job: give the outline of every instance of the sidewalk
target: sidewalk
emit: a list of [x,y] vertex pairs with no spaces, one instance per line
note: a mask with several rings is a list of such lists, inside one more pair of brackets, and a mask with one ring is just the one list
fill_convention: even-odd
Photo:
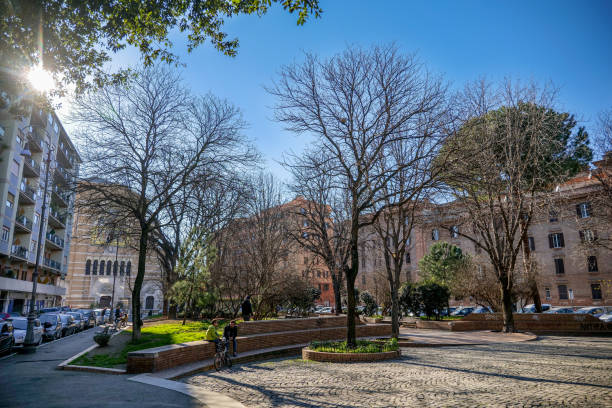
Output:
[[174,391],[145,384],[128,381],[129,375],[108,375],[80,372],[57,370],[55,366],[93,344],[93,333],[100,328],[94,328],[51,343],[44,344],[33,354],[19,354],[0,360],[0,407],[75,407],[138,407],[199,407],[203,406],[195,399]]
[[474,345],[521,342],[526,341],[533,340],[538,337],[529,333],[518,333],[506,334],[498,332],[484,331],[454,332],[441,330],[400,328],[400,340],[404,339],[409,341],[417,346],[428,346],[432,347],[447,346]]

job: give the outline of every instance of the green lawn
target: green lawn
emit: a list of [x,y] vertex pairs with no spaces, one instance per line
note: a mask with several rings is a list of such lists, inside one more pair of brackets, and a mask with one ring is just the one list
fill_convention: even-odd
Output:
[[[127,354],[130,352],[172,344],[176,344],[200,340],[204,339],[206,331],[210,324],[207,320],[202,322],[188,322],[184,326],[180,323],[169,323],[146,326],[142,326],[141,337],[137,342],[131,342],[131,331],[127,330],[112,339],[108,347],[104,348],[97,348],[70,363],[72,365],[80,365],[112,368],[123,365],[127,363]],[[217,330],[218,334],[222,336],[226,322],[220,324]]]

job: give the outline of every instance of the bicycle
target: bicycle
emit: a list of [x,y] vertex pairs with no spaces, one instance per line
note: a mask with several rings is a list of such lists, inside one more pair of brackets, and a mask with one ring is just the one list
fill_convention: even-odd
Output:
[[232,361],[228,352],[227,347],[228,344],[226,339],[224,338],[216,345],[216,351],[214,361],[214,366],[216,371],[220,371],[224,364],[229,368],[233,367],[232,366]]
[[115,319],[115,330],[119,330],[123,327],[126,327],[127,325],[127,314],[124,314],[120,317]]

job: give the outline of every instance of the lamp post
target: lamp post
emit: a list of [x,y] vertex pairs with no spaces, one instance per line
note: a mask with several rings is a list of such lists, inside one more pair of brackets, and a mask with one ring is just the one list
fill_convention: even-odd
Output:
[[116,253],[115,262],[113,265],[113,280],[112,295],[110,309],[111,307],[110,314],[110,322],[113,323],[114,321],[114,306],[115,290],[115,286],[116,278],[118,271],[119,268],[118,261],[119,235],[115,232],[116,248]]
[[45,179],[42,206],[41,209],[41,217],[39,222],[38,239],[37,245],[35,265],[32,277],[33,284],[29,307],[29,311],[27,319],[27,326],[26,335],[24,340],[23,353],[32,353],[36,351],[36,345],[33,332],[34,326],[34,322],[36,318],[35,306],[37,286],[38,272],[40,261],[41,243],[44,224],[45,226],[45,215],[47,204],[47,194],[49,178],[49,173],[51,165],[51,154],[53,150],[51,145],[47,143],[47,155],[45,173]]

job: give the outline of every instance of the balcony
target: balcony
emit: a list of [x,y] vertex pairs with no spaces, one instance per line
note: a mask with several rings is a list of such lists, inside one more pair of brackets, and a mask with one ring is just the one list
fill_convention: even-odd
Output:
[[49,212],[49,223],[55,228],[65,229],[66,220],[66,216],[65,214],[61,214],[55,209],[51,208]]
[[[4,291],[8,291],[21,292],[31,293],[32,289],[32,282],[5,277],[0,277],[0,290]],[[66,293],[66,288],[53,285],[37,283],[37,294],[40,294],[56,296],[64,296]]]
[[74,159],[72,155],[69,150],[65,147],[64,143],[62,142],[57,148],[58,152],[57,156],[56,156],[59,162],[61,162],[64,167],[71,168],[74,166]]
[[50,244],[49,247],[50,250],[62,250],[64,247],[64,240],[58,236],[54,234],[47,232],[46,235],[46,239],[48,244]]
[[37,198],[36,191],[31,187],[23,180],[20,185],[19,198],[19,204],[27,204],[31,205],[35,204],[36,198]]
[[71,184],[74,180],[74,176],[69,172],[60,166],[58,165],[56,168],[56,177],[62,184],[67,185]]
[[52,196],[53,202],[57,203],[60,207],[67,207],[69,206],[70,198],[70,193],[64,190],[60,189],[58,185],[53,185],[52,190]]
[[24,158],[24,165],[23,176],[29,178],[39,177],[40,175],[40,165],[37,161],[32,158]]
[[22,246],[18,245],[12,245],[11,250],[11,256],[20,259],[24,261],[28,261],[29,253],[28,249]]
[[15,231],[19,230],[20,232],[24,232],[28,233],[32,231],[33,224],[32,220],[31,220],[24,215],[23,215],[16,217],[15,224]]
[[43,260],[43,264],[44,266],[53,270],[61,273],[61,263],[54,260],[50,258],[44,258]]

